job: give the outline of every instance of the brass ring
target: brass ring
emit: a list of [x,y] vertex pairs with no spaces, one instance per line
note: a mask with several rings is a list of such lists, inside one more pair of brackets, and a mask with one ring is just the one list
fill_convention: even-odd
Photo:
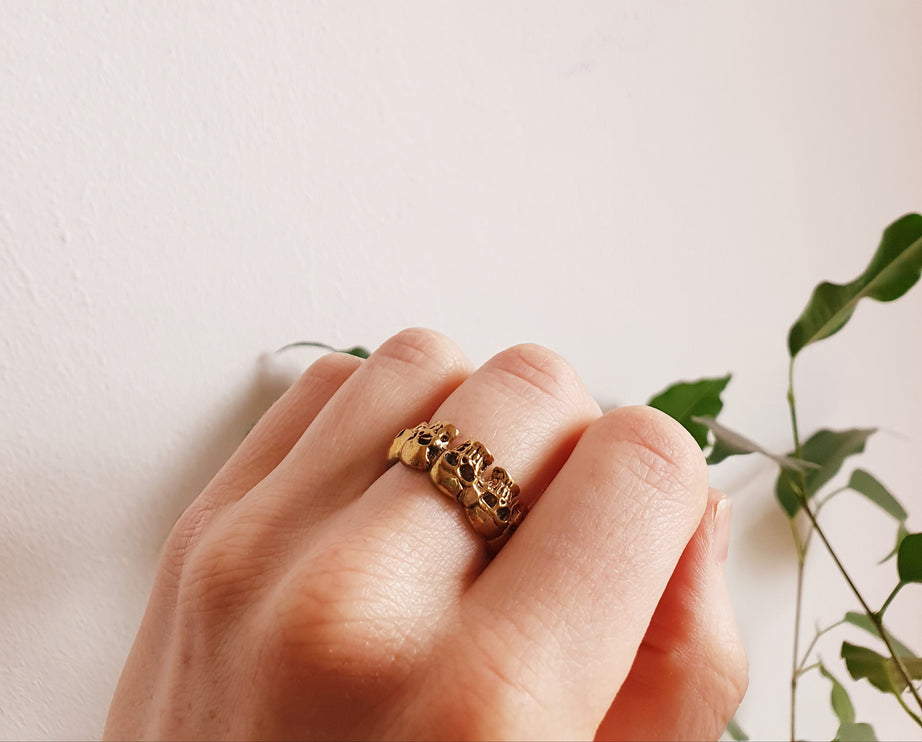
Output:
[[468,440],[456,447],[448,446],[459,433],[458,429],[449,423],[439,421],[431,423],[421,423],[415,427],[400,431],[388,450],[388,464],[400,462],[411,468],[428,471],[431,479],[439,491],[460,504],[474,530],[486,541],[493,555],[503,546],[521,522],[525,514],[518,501],[519,487],[505,469],[496,466],[486,475],[485,470],[492,465],[494,458],[486,446],[478,441]]

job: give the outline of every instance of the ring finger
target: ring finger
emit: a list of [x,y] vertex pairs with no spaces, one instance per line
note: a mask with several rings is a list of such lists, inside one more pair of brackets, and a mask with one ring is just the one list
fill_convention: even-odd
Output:
[[[352,505],[341,512],[312,553],[337,551],[349,564],[339,566],[349,571],[371,570],[369,583],[355,592],[365,602],[377,589],[391,606],[382,610],[394,611],[394,590],[401,594],[398,610],[440,614],[483,569],[489,557],[484,541],[469,524],[461,506],[438,491],[426,473],[395,465]],[[499,353],[475,372],[444,401],[431,418],[455,424],[461,432],[455,443],[470,439],[483,441],[495,457],[495,463],[508,471],[521,487],[521,501],[526,507],[535,501],[566,460],[585,428],[602,413],[567,361],[537,345],[520,345]]]

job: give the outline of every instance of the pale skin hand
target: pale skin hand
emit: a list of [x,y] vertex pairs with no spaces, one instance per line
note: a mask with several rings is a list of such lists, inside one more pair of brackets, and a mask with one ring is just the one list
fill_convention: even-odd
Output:
[[[150,602],[110,707],[105,738],[494,739],[717,739],[745,692],[748,668],[723,580],[729,503],[708,487],[705,463],[691,438],[668,417],[648,408],[622,408],[603,415],[568,363],[541,347],[526,344],[502,352],[474,372],[458,348],[440,334],[414,328],[393,337],[366,361],[339,353],[321,357],[271,409],[174,527],[165,548]],[[531,513],[493,561],[457,506],[437,491],[425,473],[385,465],[387,447],[399,429],[435,419],[453,422],[466,437],[482,440],[519,483]]]

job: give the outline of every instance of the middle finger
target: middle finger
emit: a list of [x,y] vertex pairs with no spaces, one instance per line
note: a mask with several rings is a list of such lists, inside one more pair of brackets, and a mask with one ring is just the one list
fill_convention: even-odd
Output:
[[[470,439],[484,442],[495,458],[495,464],[507,470],[521,487],[520,501],[526,507],[536,500],[567,459],[585,428],[602,413],[571,366],[563,358],[540,346],[525,343],[499,353],[475,372],[445,400],[431,418],[454,424],[461,431],[454,444]],[[390,570],[402,579],[408,592],[415,591],[426,603],[444,599],[443,589],[456,596],[481,572],[489,557],[483,540],[470,526],[461,506],[438,491],[427,473],[397,465],[380,478],[357,503],[351,521],[358,530],[373,529],[377,548],[387,548],[401,562]]]

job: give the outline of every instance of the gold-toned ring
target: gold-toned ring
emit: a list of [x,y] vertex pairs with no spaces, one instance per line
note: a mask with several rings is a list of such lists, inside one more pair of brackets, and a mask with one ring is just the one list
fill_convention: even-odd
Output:
[[459,432],[455,425],[438,421],[431,423],[421,423],[413,428],[401,430],[395,438],[388,451],[388,464],[400,462],[411,468],[428,471],[431,479],[439,491],[460,504],[473,528],[486,542],[491,552],[495,554],[506,542],[521,522],[525,514],[518,500],[519,487],[505,469],[496,466],[486,475],[486,469],[492,465],[494,458],[485,445],[478,441],[468,440],[456,447],[448,446]]
[[449,423],[439,422],[432,423],[421,423],[413,428],[401,430],[390,445],[387,459],[389,465],[400,462],[411,468],[422,470],[429,470],[440,454],[445,451],[452,439],[458,436],[459,432],[457,428]]

